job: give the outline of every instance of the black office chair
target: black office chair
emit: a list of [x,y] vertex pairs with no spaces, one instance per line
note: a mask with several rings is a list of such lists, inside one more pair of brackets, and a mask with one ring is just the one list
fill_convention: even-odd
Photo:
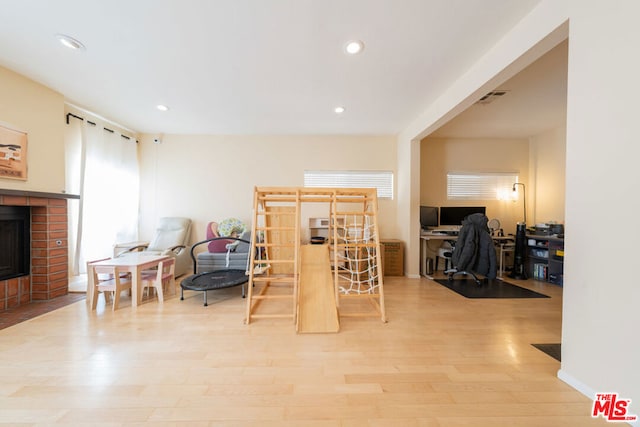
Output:
[[445,271],[449,280],[453,280],[454,276],[459,275],[471,275],[478,285],[482,284],[481,280],[477,277],[477,274],[485,276],[488,279],[495,279],[497,272],[497,259],[494,243],[487,225],[488,219],[485,214],[478,213],[470,215],[463,220],[459,234],[454,246],[451,259],[453,268]]

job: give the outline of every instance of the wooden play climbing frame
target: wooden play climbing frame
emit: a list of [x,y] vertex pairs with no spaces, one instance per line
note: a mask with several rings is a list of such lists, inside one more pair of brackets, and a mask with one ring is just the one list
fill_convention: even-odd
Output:
[[[257,255],[250,260],[248,290],[245,323],[261,318],[289,318],[293,320],[298,332],[337,332],[339,325],[339,317],[354,316],[379,316],[386,323],[379,232],[377,218],[377,194],[375,189],[263,187],[256,187],[254,193],[252,232],[252,253]],[[328,239],[325,245],[301,246],[301,206],[306,203],[327,203],[329,220]],[[367,300],[366,310],[351,311],[339,310],[345,300]]]

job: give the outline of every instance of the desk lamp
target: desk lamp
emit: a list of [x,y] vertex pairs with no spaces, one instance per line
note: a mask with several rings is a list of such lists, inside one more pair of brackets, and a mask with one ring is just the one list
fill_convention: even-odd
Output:
[[523,210],[524,216],[523,223],[526,224],[526,188],[524,183],[514,183],[512,187],[512,191],[515,192],[518,185],[522,185],[523,189]]

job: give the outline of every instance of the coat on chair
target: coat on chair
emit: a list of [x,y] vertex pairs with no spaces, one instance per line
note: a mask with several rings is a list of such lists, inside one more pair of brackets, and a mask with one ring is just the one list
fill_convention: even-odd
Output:
[[458,271],[471,271],[482,275],[490,279],[496,278],[497,268],[497,260],[494,243],[492,239],[487,225],[488,219],[484,214],[476,213],[468,216],[462,223],[462,227],[459,233],[452,256],[452,263]]

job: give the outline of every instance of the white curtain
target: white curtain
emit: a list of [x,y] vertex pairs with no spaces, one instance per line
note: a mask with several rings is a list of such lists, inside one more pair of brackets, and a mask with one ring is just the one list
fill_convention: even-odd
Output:
[[70,206],[70,257],[72,270],[74,275],[86,273],[86,261],[113,256],[113,244],[138,240],[139,173],[136,140],[123,138],[120,133],[107,131],[103,126],[89,124],[87,120],[71,119],[67,133],[67,188],[80,194],[80,201]]

